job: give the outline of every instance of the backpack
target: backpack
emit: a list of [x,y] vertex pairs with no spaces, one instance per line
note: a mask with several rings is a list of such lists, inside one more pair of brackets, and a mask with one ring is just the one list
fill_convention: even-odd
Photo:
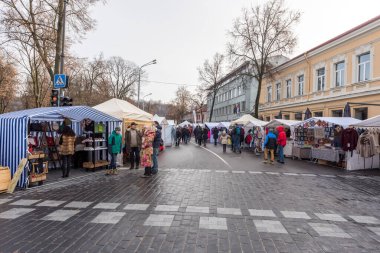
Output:
[[252,140],[252,136],[251,135],[247,135],[245,139],[245,143],[248,144],[250,144]]
[[237,135],[240,135],[241,130],[240,127],[236,127],[235,131]]

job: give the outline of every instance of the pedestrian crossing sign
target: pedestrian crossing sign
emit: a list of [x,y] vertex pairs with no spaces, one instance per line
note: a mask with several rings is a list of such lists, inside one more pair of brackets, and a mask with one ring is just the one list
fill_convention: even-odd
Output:
[[55,89],[62,88],[66,88],[66,75],[64,74],[58,74],[54,75],[54,87]]

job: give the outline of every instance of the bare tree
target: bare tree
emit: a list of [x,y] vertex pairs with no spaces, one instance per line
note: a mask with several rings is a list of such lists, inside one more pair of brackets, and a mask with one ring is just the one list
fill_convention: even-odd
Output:
[[296,45],[297,40],[293,30],[294,25],[299,21],[301,15],[299,11],[292,11],[286,8],[283,0],[271,0],[261,5],[243,10],[242,16],[235,21],[232,29],[229,33],[231,41],[228,45],[228,51],[229,55],[234,61],[239,62],[249,61],[252,68],[252,75],[258,82],[258,90],[255,103],[255,117],[258,117],[258,111],[262,82],[265,75],[270,74],[271,66],[271,60],[273,57],[285,54],[290,54]]
[[138,81],[139,75],[139,67],[135,64],[120,57],[111,57],[107,62],[106,78],[109,84],[110,90],[110,95],[115,98],[123,99],[127,99],[127,97],[134,95],[135,89],[135,84],[136,86]]
[[176,97],[172,102],[173,106],[171,109],[173,110],[169,113],[173,115],[177,121],[178,122],[182,120],[186,114],[190,111],[191,101],[191,94],[189,90],[187,90],[185,86],[182,86],[177,89],[176,93]]
[[[55,73],[59,73],[60,66],[63,37],[64,0],[2,0],[0,3],[0,23],[5,40],[3,43],[7,43],[16,44],[20,42],[28,44],[35,49],[49,74],[52,81]],[[89,7],[100,0],[72,0],[67,2],[67,12],[66,16],[68,31],[72,32],[67,34],[67,41],[78,39],[94,27],[95,22],[89,15]]]
[[203,109],[207,104],[207,100],[208,92],[205,92],[202,87],[203,86],[198,86],[196,91],[192,96],[192,103],[195,109],[195,111],[200,113],[201,115],[201,120],[203,124],[204,118],[203,113]]
[[199,75],[199,79],[205,87],[204,91],[208,93],[212,96],[212,103],[210,113],[209,121],[211,122],[212,119],[215,100],[217,94],[222,85],[220,81],[224,74],[224,56],[218,53],[216,53],[213,58],[213,61],[210,63],[207,59],[204,63],[203,66],[198,68]]
[[0,54],[0,114],[5,112],[11,101],[14,99],[18,84],[16,68],[10,61]]

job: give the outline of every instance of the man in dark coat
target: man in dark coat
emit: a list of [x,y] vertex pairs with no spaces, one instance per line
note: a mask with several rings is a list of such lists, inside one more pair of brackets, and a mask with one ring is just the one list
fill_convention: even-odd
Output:
[[206,144],[208,139],[208,135],[209,129],[205,126],[203,129],[203,133],[202,135],[204,147],[206,147]]
[[162,135],[162,128],[157,121],[154,122],[156,129],[155,136],[153,142],[153,151],[152,160],[153,164],[152,169],[152,174],[157,174],[158,170],[158,161],[157,156],[158,158],[159,148],[161,143]]
[[217,143],[219,135],[219,131],[217,127],[214,127],[212,130],[213,137],[214,141],[214,145],[217,146]]

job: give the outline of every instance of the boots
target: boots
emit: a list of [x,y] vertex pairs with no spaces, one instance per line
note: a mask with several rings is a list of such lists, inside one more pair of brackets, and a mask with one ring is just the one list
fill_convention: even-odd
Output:
[[134,168],[134,160],[132,160],[131,163],[130,170],[133,170]]

